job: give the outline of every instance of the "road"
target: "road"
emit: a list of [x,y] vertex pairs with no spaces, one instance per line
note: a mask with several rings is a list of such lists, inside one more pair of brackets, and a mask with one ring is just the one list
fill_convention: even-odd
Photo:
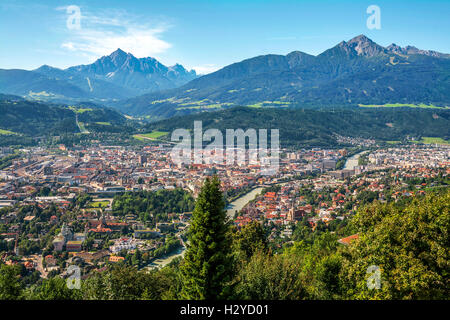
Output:
[[162,258],[155,259],[154,261],[145,267],[146,268],[150,270],[156,268],[162,268],[168,264],[176,258],[180,256],[183,257],[186,249],[186,245],[182,238],[180,234],[177,234],[177,236],[180,241],[182,245],[182,247],[178,249],[174,252]]
[[81,133],[88,134],[91,132],[87,131],[84,127],[82,128],[79,123],[78,119],[78,115],[76,112],[76,124],[78,127]]
[[44,270],[42,262],[42,257],[39,255],[32,255],[30,256],[34,263],[36,267],[36,270],[38,270],[43,278],[47,278],[48,273]]

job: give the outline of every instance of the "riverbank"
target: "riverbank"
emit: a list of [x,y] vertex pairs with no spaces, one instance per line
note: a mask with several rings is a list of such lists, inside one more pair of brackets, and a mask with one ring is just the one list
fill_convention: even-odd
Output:
[[[227,216],[230,218],[234,218],[236,211],[238,212],[246,205],[251,201],[254,200],[257,195],[259,195],[266,186],[262,186],[260,187],[255,187],[250,191],[239,197],[230,203],[227,207]],[[358,161],[361,155],[362,155],[370,151],[365,150],[353,155],[346,160],[345,164],[343,169],[352,170],[356,166],[358,166]],[[285,182],[281,183],[276,183],[272,185],[283,185],[289,182]]]
[[[268,186],[255,186],[251,190],[235,199],[227,205],[226,210],[227,216],[231,219],[233,219],[236,212],[238,212],[244,208],[248,203],[256,198]],[[183,246],[172,253],[164,257],[156,259],[144,268],[150,270],[156,268],[161,268],[165,266],[178,257],[184,255],[186,248]],[[354,155],[347,159],[344,169],[352,168],[358,165],[358,160],[360,156],[369,151],[363,151],[359,153]],[[289,181],[275,183],[272,185],[286,185]]]
[[239,212],[247,203],[254,199],[255,199],[255,197],[261,193],[264,188],[265,187],[256,187],[247,193],[238,198],[229,204],[226,209],[227,209],[227,216],[230,218],[234,218],[235,212]]
[[366,150],[361,152],[360,152],[348,158],[345,164],[343,169],[346,170],[353,170],[355,166],[358,166],[358,163],[360,156],[368,152],[370,152]]
[[159,269],[162,268],[171,262],[176,258],[179,257],[183,257],[186,250],[186,247],[183,246],[163,257],[157,258],[150,263],[146,266],[145,265],[144,269],[151,270],[157,268]]

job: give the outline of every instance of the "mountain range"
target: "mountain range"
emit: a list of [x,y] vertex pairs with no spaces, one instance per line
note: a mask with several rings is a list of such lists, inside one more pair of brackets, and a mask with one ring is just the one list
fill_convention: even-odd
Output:
[[188,71],[182,66],[178,64],[168,67],[151,57],[143,58],[136,58],[130,53],[126,53],[119,48],[111,54],[102,57],[91,64],[71,67],[64,70],[45,65],[31,71],[16,69],[10,70],[0,69],[0,92],[19,95],[29,98],[58,101],[85,100],[89,99],[106,101],[116,99],[122,99],[136,96],[150,92],[178,87],[197,77],[195,71]]
[[157,120],[173,116],[208,110],[216,110],[237,105],[245,105],[255,107],[325,106],[369,104],[406,103],[412,104],[419,103],[448,106],[450,102],[450,55],[432,51],[422,50],[409,46],[403,48],[394,44],[387,47],[380,46],[364,35],[360,35],[348,41],[344,41],[316,56],[297,51],[284,55],[270,54],[256,57],[232,64],[212,73],[195,79],[176,89],[156,92],[122,101],[116,105],[123,112],[133,115],[146,115],[151,120]]
[[445,107],[450,106],[450,55],[409,46],[403,47],[393,44],[384,48],[362,34],[348,41],[344,41],[316,56],[299,51],[295,51],[285,55],[272,54],[259,56],[229,65],[215,72],[200,77],[193,71],[188,71],[179,64],[167,67],[153,58],[138,58],[119,49],[107,56],[102,57],[92,64],[75,66],[63,70],[45,65],[33,71],[0,69],[0,93],[20,95],[29,99],[45,100],[60,103],[68,103],[90,101],[115,108],[128,115],[143,117],[151,121],[198,112],[224,109],[239,105],[257,108],[264,107],[296,107],[327,108],[338,106],[376,105],[393,104],[421,104]]

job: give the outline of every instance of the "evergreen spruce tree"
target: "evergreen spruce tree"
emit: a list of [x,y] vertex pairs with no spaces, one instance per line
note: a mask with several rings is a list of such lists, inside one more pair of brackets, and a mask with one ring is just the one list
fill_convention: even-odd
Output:
[[183,299],[206,299],[210,300],[221,299],[228,297],[231,289],[229,285],[233,274],[233,263],[231,251],[231,241],[229,233],[229,227],[226,220],[225,202],[220,187],[220,181],[216,176],[211,179],[206,179],[197,199],[191,222],[188,239],[189,243],[181,270],[182,274],[183,286],[181,294]]

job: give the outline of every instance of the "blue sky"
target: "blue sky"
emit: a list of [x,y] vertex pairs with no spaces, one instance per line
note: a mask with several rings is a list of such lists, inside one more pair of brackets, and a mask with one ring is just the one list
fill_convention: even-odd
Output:
[[[45,1],[31,0],[0,0],[0,68],[33,69],[45,64],[63,68],[74,65],[92,63],[96,58],[110,53],[118,47],[139,57],[152,56],[169,66],[178,63],[203,73],[207,73],[234,62],[259,55],[271,53],[284,54],[297,50],[316,55],[340,42],[363,33],[381,45],[386,46],[393,43],[403,46],[412,45],[422,49],[427,49],[450,53],[450,0],[413,1],[377,0],[364,1],[328,0],[324,1],[280,0],[157,0],[134,1],[118,0],[49,0]],[[368,29],[365,22],[369,16],[366,12],[369,5],[377,5],[381,11],[381,29]],[[72,5],[79,6],[81,15],[79,29],[68,28],[67,23],[68,18],[67,7]]]

